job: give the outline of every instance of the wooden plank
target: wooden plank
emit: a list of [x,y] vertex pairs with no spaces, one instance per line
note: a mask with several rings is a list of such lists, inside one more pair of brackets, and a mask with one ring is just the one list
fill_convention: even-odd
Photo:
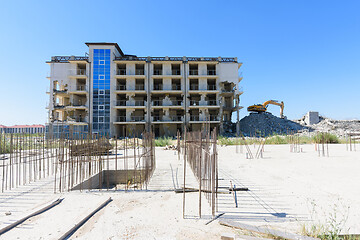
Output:
[[103,208],[109,203],[113,200],[110,198],[104,202],[98,207],[89,214],[79,222],[76,224],[69,230],[58,239],[62,240],[68,239],[84,224],[94,215]]
[[222,213],[220,214],[219,214],[215,217],[206,223],[205,225],[208,225],[209,224],[220,217],[226,213]]
[[259,227],[242,223],[236,222],[231,220],[223,219],[218,222],[222,225],[246,230],[263,234],[267,234],[286,239],[293,240],[319,240],[318,238],[314,238],[300,235],[281,231],[268,228]]
[[[178,189],[174,189],[175,193],[184,193],[199,192],[199,189],[197,188],[180,188]],[[216,193],[221,194],[229,194],[229,192],[225,191],[219,191]],[[201,192],[208,193],[212,193],[212,191],[208,190],[206,190],[202,189]]]

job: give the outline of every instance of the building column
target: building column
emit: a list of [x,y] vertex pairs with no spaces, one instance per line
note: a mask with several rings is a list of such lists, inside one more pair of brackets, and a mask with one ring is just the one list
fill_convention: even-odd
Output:
[[148,59],[146,63],[147,68],[147,72],[145,80],[145,85],[147,96],[146,107],[147,113],[146,111],[147,116],[146,121],[145,128],[147,132],[151,132],[152,131],[151,126],[151,87],[150,80],[151,82],[150,73],[150,63],[151,65],[150,57],[148,57]]
[[236,130],[236,136],[238,137],[240,134],[240,127],[239,112],[239,96],[237,96],[236,99],[236,107],[237,115]]
[[184,80],[183,87],[184,88],[183,91],[184,95],[183,99],[184,105],[184,120],[182,125],[183,127],[183,132],[185,132],[185,129],[188,129],[189,123],[188,124],[187,113],[188,109],[187,105],[188,95],[187,75],[186,68],[186,58],[184,55],[183,60],[183,65],[182,63],[183,69],[182,73],[183,77],[183,82]]
[[223,110],[225,102],[225,99],[222,95],[221,98],[221,102],[219,116],[220,114],[220,130],[219,128],[220,135],[223,135],[224,131],[223,124],[223,118],[224,118],[223,114]]

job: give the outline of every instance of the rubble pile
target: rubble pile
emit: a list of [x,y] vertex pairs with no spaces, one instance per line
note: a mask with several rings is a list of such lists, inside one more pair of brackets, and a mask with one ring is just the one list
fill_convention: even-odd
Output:
[[[276,134],[291,134],[298,132],[305,134],[308,136],[312,136],[318,132],[328,132],[339,137],[345,137],[347,133],[352,133],[356,132],[360,133],[360,120],[335,120],[321,116],[319,116],[319,121],[317,124],[307,125],[305,120],[305,116],[297,120],[292,120],[282,119],[271,114],[271,113],[266,112],[264,113],[252,113],[240,120],[240,130],[244,136],[268,136]],[[224,123],[224,136],[229,137],[236,137],[236,123]]]
[[[348,133],[360,132],[360,120],[335,120],[321,116],[319,117],[320,121],[321,122],[309,126],[313,131],[318,132],[328,132],[332,134],[336,135],[339,137],[345,137],[347,132]],[[301,119],[296,121],[297,122],[304,126],[305,126],[305,123]]]
[[298,131],[303,130],[312,130],[309,127],[301,125],[297,123],[290,120],[279,118],[275,116],[270,113],[264,112],[266,113],[251,113],[247,116],[240,120],[240,130],[244,136],[268,136],[276,134],[291,134]]
[[236,135],[236,123],[228,122],[224,122],[223,124],[224,132],[223,136],[226,137],[235,137]]

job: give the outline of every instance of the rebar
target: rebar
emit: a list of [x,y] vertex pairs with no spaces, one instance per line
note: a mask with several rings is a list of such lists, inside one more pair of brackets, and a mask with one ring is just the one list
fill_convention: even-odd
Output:
[[[0,133],[0,182],[1,192],[7,191],[32,182],[45,178],[54,178],[54,192],[70,191],[75,186],[79,185],[80,192],[84,187],[83,183],[88,180],[91,186],[92,177],[98,174],[100,179],[100,185],[102,181],[103,170],[107,172],[106,177],[106,189],[110,189],[109,172],[115,170],[115,179],[119,179],[119,171],[126,172],[126,179],[130,181],[123,185],[133,185],[132,187],[139,189],[147,185],[155,169],[155,160],[154,137],[152,133],[143,133],[139,139],[134,137],[122,139],[109,139],[109,136],[83,133],[73,131],[67,132],[63,131],[56,134],[51,134],[51,132],[39,134],[13,133]],[[130,158],[134,160],[134,164],[127,164]],[[120,168],[122,160],[124,168]],[[133,154],[129,153],[131,148]],[[99,185],[99,190],[103,187]]]
[[199,216],[201,219],[202,213],[202,202],[201,197],[204,192],[205,196],[211,208],[212,216],[215,217],[217,205],[218,171],[217,144],[217,136],[216,127],[211,133],[208,128],[204,128],[203,131],[185,132],[183,141],[184,151],[183,149],[184,157],[184,171],[183,214],[185,218],[185,200],[186,166],[186,162],[188,163],[199,184]]

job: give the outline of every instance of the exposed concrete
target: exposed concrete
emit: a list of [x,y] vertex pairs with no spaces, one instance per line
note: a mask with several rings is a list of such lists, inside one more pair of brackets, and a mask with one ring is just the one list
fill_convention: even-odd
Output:
[[111,187],[118,184],[126,184],[130,181],[132,183],[136,182],[141,184],[142,183],[144,179],[145,171],[143,170],[136,170],[136,172],[134,175],[134,170],[103,170],[102,172],[95,175],[81,183],[72,188],[72,190],[89,189],[93,189],[106,188],[109,183],[110,188]]
[[307,125],[311,125],[319,123],[320,119],[319,121],[319,112],[317,112],[309,111],[305,116],[305,122]]

